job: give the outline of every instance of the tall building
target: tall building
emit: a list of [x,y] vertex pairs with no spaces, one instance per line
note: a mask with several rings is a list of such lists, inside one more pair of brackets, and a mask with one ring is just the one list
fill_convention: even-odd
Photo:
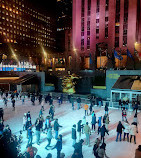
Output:
[[[73,49],[72,56],[76,56],[75,54],[77,53],[77,63],[80,63],[80,59],[84,57],[89,57],[91,53],[93,59],[98,56],[101,56],[101,53],[105,53],[106,48],[111,56],[114,49],[115,49],[125,56],[127,48],[131,53],[134,57],[134,50],[136,42],[141,43],[140,23],[141,4],[141,0],[73,0],[73,14],[72,33]],[[137,50],[141,52],[141,51],[141,50]],[[98,63],[98,58],[97,61]]]
[[27,57],[33,58],[34,62],[38,64],[39,60],[39,58],[41,62],[42,55],[41,50],[41,46],[47,49],[51,50],[55,49],[55,37],[53,29],[54,29],[54,25],[52,21],[50,16],[48,16],[45,12],[41,12],[36,6],[36,8],[26,0],[0,0],[0,54],[4,54],[8,56],[9,59],[11,55],[11,49],[10,51],[9,46],[16,54],[19,58],[20,59]]

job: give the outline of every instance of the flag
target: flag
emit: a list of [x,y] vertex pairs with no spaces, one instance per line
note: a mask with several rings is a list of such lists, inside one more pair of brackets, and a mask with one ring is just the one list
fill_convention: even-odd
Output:
[[89,61],[91,65],[93,63],[91,53],[90,54]]
[[128,49],[127,50],[127,56],[130,57],[133,61],[134,59],[132,55]]
[[123,60],[123,57],[122,56],[118,54],[118,52],[114,50],[114,57],[118,59],[119,60]]

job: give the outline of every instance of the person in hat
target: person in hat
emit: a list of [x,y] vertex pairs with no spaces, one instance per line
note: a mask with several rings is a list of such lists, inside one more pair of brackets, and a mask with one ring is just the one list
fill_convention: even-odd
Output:
[[73,142],[72,147],[76,142],[77,137],[76,134],[76,125],[74,124],[72,128],[72,136]]
[[135,158],[141,158],[141,145],[139,145],[135,152]]

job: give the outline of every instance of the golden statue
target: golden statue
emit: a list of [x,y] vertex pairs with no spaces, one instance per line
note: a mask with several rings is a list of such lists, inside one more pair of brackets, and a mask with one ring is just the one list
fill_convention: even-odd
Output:
[[73,73],[72,75],[69,74],[63,77],[62,82],[62,84],[63,92],[72,94],[76,92],[75,89],[76,80],[75,82],[74,79],[79,79],[79,77],[77,75]]

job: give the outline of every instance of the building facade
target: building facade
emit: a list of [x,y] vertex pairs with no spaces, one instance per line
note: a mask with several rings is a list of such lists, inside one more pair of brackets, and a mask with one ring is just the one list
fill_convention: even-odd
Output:
[[9,49],[9,44],[12,49],[15,52],[19,59],[23,59],[24,57],[29,58],[29,57],[33,59],[38,65],[39,59],[40,57],[40,60],[42,55],[41,50],[41,46],[45,48],[50,50],[55,49],[55,36],[53,32],[54,25],[52,23],[51,17],[50,17],[45,13],[43,13],[29,3],[25,0],[0,0],[0,54],[4,54],[10,57],[11,53]]
[[[105,57],[108,53],[111,57],[114,49],[115,49],[121,53],[121,55],[126,56],[126,50],[128,49],[134,57],[134,48],[138,42],[138,52],[141,52],[140,45],[141,41],[140,26],[139,28],[140,22],[141,4],[141,0],[73,0],[73,12],[72,35],[72,41],[73,47],[72,56],[77,59],[73,62],[81,63],[83,56],[90,57],[90,53],[91,54],[93,61],[98,62],[98,58],[95,57],[100,57],[100,63],[102,59],[102,54],[106,52]],[[126,62],[127,62],[127,57],[125,58]],[[99,65],[96,63],[96,67]],[[107,60],[107,58],[104,59]]]

